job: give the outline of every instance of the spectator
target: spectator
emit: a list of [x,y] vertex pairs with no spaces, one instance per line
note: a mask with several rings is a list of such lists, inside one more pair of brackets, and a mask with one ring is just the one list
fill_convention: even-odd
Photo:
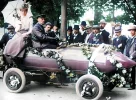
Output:
[[83,43],[83,38],[80,32],[79,31],[79,25],[74,25],[74,29],[73,38],[73,43]]
[[3,48],[7,43],[10,39],[12,39],[15,34],[15,29],[12,25],[8,25],[7,30],[9,31],[3,35],[1,40],[0,43],[1,48]]
[[106,24],[105,20],[101,20],[99,23],[100,25],[100,29],[103,40],[104,43],[106,44],[110,44],[110,43],[109,34],[110,36],[109,32],[108,32],[104,29],[106,25]]
[[103,43],[103,39],[101,34],[100,33],[100,27],[97,25],[93,25],[93,29],[92,27],[94,35],[93,40],[93,44],[99,44]]
[[86,23],[87,22],[83,21],[81,23],[81,34],[83,38],[83,41],[85,41],[85,38],[87,34],[85,30],[86,28]]
[[[132,25],[130,27],[129,25],[129,30],[127,31],[130,31],[131,37],[131,38],[127,40],[127,43],[125,49],[125,55],[129,57],[133,60],[136,61],[136,26]],[[131,90],[135,89],[135,66],[133,66],[131,73],[132,82],[131,80],[130,84],[130,88],[127,90]]]
[[121,34],[121,26],[115,26],[115,31],[116,35],[115,33],[116,37],[116,38],[113,39],[113,46],[114,46],[119,49],[119,50],[122,54],[124,51],[124,50],[126,43],[127,39],[126,36],[122,35]]
[[73,43],[73,36],[72,31],[73,33],[72,26],[69,26],[67,30],[67,40],[69,44]]
[[86,29],[87,36],[86,37],[84,42],[87,43],[93,43],[93,39],[94,35],[92,31],[92,27],[88,26]]

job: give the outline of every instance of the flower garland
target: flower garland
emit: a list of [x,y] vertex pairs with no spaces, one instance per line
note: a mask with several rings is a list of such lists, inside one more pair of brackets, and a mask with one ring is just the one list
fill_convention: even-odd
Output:
[[32,53],[40,56],[41,57],[48,58],[46,57],[56,59],[57,63],[59,67],[59,69],[61,69],[64,73],[65,71],[66,75],[68,75],[69,78],[73,78],[77,76],[76,75],[70,68],[66,66],[63,60],[63,58],[59,53],[55,51],[51,51],[50,49],[50,51],[46,51],[46,55],[42,52],[41,52],[34,48],[31,47],[27,48],[28,53],[29,52],[33,52]]

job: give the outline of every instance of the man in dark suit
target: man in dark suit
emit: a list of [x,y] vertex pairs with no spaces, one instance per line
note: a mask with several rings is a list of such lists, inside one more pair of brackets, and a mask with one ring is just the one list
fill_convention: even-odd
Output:
[[69,44],[73,43],[73,32],[72,34],[73,31],[72,26],[69,26],[67,30],[67,40]]
[[82,21],[80,27],[81,25],[81,34],[83,38],[83,40],[84,42],[87,35],[85,28],[86,30],[86,22],[84,21]]
[[93,39],[94,35],[92,31],[92,27],[88,26],[87,25],[86,30],[87,35],[84,42],[84,43],[88,44],[86,43],[91,43],[92,44],[93,43]]
[[[125,55],[132,59],[132,60],[136,61],[136,26],[133,25],[129,27],[130,35],[131,33],[131,38],[127,40],[127,43],[125,49]],[[131,80],[130,85],[131,88],[129,90],[135,89],[135,66],[133,66],[131,73],[132,82]]]
[[48,36],[45,32],[43,25],[45,21],[44,16],[45,15],[38,15],[37,17],[37,21],[38,21],[34,26],[32,32],[32,44],[34,48],[43,49],[47,49],[47,48],[51,49],[55,49],[56,47],[56,46],[49,43],[53,41],[57,39],[56,38]]
[[110,44],[109,34],[110,36],[109,32],[108,32],[104,29],[106,25],[106,24],[105,20],[102,20],[99,22],[100,26],[101,30],[100,28],[101,33],[99,34],[101,34],[103,38],[103,42],[106,44]]
[[126,45],[127,37],[123,35],[121,35],[121,26],[115,26],[116,39],[115,37],[113,40],[113,46],[114,46],[119,49],[120,52],[123,53],[124,53],[124,50]]
[[80,32],[79,31],[79,25],[74,25],[74,29],[73,38],[73,43],[83,43],[84,41],[84,40]]
[[3,35],[0,42],[0,47],[3,48],[7,43],[10,39],[12,39],[15,34],[15,29],[12,25],[8,25],[7,30],[9,31]]
[[91,43],[95,44],[99,44],[103,43],[103,38],[101,34],[100,33],[100,27],[97,25],[93,25],[92,29],[93,29],[94,36],[93,37],[93,42]]

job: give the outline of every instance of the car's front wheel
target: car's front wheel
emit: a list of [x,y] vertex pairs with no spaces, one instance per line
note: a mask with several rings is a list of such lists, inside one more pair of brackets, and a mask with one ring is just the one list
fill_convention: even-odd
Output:
[[76,84],[76,93],[81,97],[84,99],[91,100],[98,100],[101,96],[103,93],[103,85],[99,78],[93,75],[87,74],[89,75],[84,75],[78,79],[77,83]]
[[16,68],[11,68],[7,70],[4,74],[4,76],[3,81],[4,85],[9,92],[13,92],[16,93],[20,92],[24,89],[26,82],[26,78],[24,74],[20,69]]

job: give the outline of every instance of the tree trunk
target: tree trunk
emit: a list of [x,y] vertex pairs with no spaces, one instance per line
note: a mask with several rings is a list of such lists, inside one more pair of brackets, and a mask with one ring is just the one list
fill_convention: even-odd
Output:
[[66,38],[66,33],[67,31],[66,32],[67,28],[67,16],[66,18],[67,14],[66,15],[67,11],[67,0],[61,0],[61,27],[60,38],[65,40]]

